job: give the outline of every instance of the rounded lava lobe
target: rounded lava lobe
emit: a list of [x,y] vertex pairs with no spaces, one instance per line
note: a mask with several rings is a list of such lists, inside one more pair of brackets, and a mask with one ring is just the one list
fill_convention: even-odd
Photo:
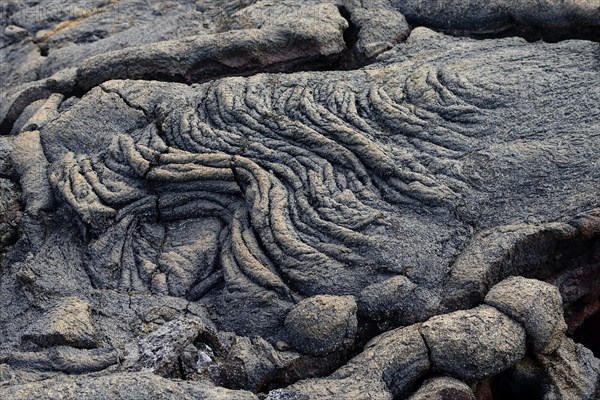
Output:
[[537,280],[520,277],[510,277],[493,287],[485,298],[485,302],[503,312],[522,324],[531,340],[535,351],[545,354],[550,354],[557,350],[567,329],[563,314],[562,298],[556,286]]
[[497,374],[511,367],[524,357],[526,349],[525,344],[525,331],[520,325],[504,314],[492,307],[483,305],[470,310],[460,311],[434,317],[423,324],[421,331],[430,350],[432,363],[435,369],[466,380],[480,380]]
[[287,339],[293,347],[304,353],[314,355],[326,354],[352,345],[357,331],[357,321],[356,316],[357,306],[353,296],[340,296],[318,295],[302,301],[289,313],[285,320],[285,332]]
[[423,384],[408,400],[475,400],[475,395],[469,386],[465,383],[450,377],[441,376],[426,380]]

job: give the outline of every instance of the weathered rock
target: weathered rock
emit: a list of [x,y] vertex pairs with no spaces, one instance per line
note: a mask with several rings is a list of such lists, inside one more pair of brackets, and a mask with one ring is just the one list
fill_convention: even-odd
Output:
[[565,399],[579,399],[590,400],[598,398],[600,382],[600,360],[597,359],[592,352],[580,344],[575,343],[569,338],[563,337],[562,343],[555,353],[548,355],[539,354],[535,357],[541,364],[549,383],[544,400]]
[[79,298],[73,297],[62,299],[62,300],[40,318],[23,336],[23,340],[29,340],[42,347],[61,346],[59,345],[72,346],[78,348],[93,348],[98,346],[98,335],[93,323],[91,315],[91,309],[88,302]]
[[40,380],[50,379],[60,374],[55,371],[48,372],[44,372],[28,370],[18,370],[14,369],[7,364],[0,364],[0,387],[4,387],[10,385],[17,385],[25,383],[34,382]]
[[270,392],[269,393],[265,400],[310,400],[309,396],[305,394],[298,392],[286,389],[277,389]]
[[467,380],[483,379],[499,373],[509,368],[518,362],[525,354],[525,331],[520,325],[493,307],[481,306],[474,309],[463,311],[459,311],[434,317],[423,324],[421,331],[430,350],[431,360],[434,368],[438,371]]
[[431,365],[429,360],[427,347],[420,334],[418,325],[397,329],[385,333],[373,339],[367,344],[362,352],[328,377],[301,381],[290,386],[288,395],[300,399],[305,395],[311,400],[342,399],[383,399],[390,400],[408,394],[418,380],[428,373]]
[[95,56],[83,62],[77,72],[78,86],[86,90],[111,79],[158,79],[188,82],[200,82],[212,78],[241,71],[261,70],[273,65],[289,63],[296,61],[307,62],[314,58],[333,56],[342,52],[345,48],[343,33],[348,26],[347,22],[340,14],[333,4],[307,5],[309,9],[304,18],[285,17],[274,19],[262,29],[235,30],[213,35],[194,36],[175,41],[158,43]]
[[12,159],[11,154],[13,150],[12,146],[12,142],[10,138],[2,136],[0,136],[0,177],[5,178],[15,177],[15,172],[12,163]]
[[596,2],[584,0],[570,0],[566,1],[544,0],[539,2],[502,0],[487,1],[481,0],[462,0],[458,1],[446,0],[431,2],[423,0],[391,0],[392,4],[407,17],[416,23],[448,29],[459,29],[477,31],[491,31],[500,30],[515,22],[527,25],[550,27],[558,27],[583,25],[600,26],[600,11]]
[[24,400],[48,400],[71,399],[102,400],[145,400],[151,398],[170,400],[195,400],[199,399],[224,400],[257,400],[258,398],[250,392],[234,391],[216,387],[204,382],[196,382],[192,383],[175,381],[162,378],[156,375],[139,373],[124,373],[117,375],[94,377],[87,376],[75,377],[68,376],[4,388],[0,388],[0,397],[5,399]]
[[[177,2],[168,0],[145,5],[129,0],[117,2],[98,1],[94,0],[61,3],[59,6],[54,0],[44,0],[35,3],[27,2],[4,2],[2,10],[3,14],[2,26],[12,24],[26,31],[36,41],[29,46],[16,43],[5,54],[4,60],[11,64],[25,64],[33,57],[39,63],[34,66],[26,65],[26,70],[32,69],[31,76],[47,77],[62,69],[76,66],[91,56],[129,47],[205,33],[212,33],[222,29],[226,19],[242,5],[233,1],[217,4],[213,2],[206,2],[199,6],[192,2]],[[27,77],[9,69],[3,68],[2,86],[6,87],[15,82],[22,83]],[[6,36],[7,41],[15,42],[15,38]],[[27,51],[18,52],[23,46]]]
[[280,352],[274,349],[270,344],[260,337],[249,338],[241,337],[231,333],[225,333],[219,332],[212,340],[206,341],[212,348],[208,346],[213,355],[211,360],[205,359],[202,367],[206,369],[206,373],[215,384],[231,388],[251,390],[255,392],[264,390],[266,383],[274,376],[284,371],[293,369],[293,363],[300,358],[299,354],[291,352]]
[[351,296],[344,297],[323,295],[309,298],[302,301],[290,311],[285,320],[285,336],[288,342],[296,349],[304,353],[314,355],[325,354],[351,346],[354,341],[357,330],[357,321],[356,317],[357,307],[355,300]]
[[29,34],[27,30],[21,27],[13,25],[9,25],[4,28],[4,35],[16,41],[21,40],[28,36]]
[[22,208],[20,200],[21,196],[21,191],[14,180],[15,174],[11,159],[12,147],[12,142],[3,137],[0,137],[0,254],[5,247],[15,241]]
[[[147,396],[149,391],[177,398],[235,396],[200,383],[195,394],[179,378],[267,392],[271,398],[405,398],[432,372],[426,344],[416,325],[381,334],[390,327],[424,321],[432,346],[433,366],[451,375],[473,378],[473,389],[494,391],[498,376],[476,382],[514,365],[523,352],[524,331],[512,312],[526,303],[507,304],[506,315],[487,307],[453,313],[479,305],[492,287],[512,274],[554,282],[564,291],[565,317],[573,328],[598,308],[600,224],[597,157],[600,104],[597,43],[582,40],[530,43],[518,38],[478,40],[447,36],[417,25],[424,23],[459,34],[508,35],[527,29],[554,36],[597,38],[597,6],[585,1],[550,3],[462,0],[450,2],[331,0],[242,0],[78,1],[4,1],[0,7],[0,202],[19,210],[0,215],[0,224],[10,220],[10,240],[0,243],[0,346],[6,385],[26,384],[18,396],[39,398],[64,391],[83,397]],[[74,295],[90,304],[102,348],[41,347],[21,337],[55,301]],[[534,352],[529,356],[552,359],[547,370],[537,365],[527,371],[555,396],[589,396],[594,378],[593,357],[561,348],[550,354]],[[535,348],[550,352],[563,332],[561,326],[545,340],[550,326],[528,314],[523,323]],[[303,305],[323,296],[358,301],[317,315],[298,312]],[[27,383],[59,376],[92,372],[104,382],[102,387],[88,379]],[[149,369],[169,380],[127,372]],[[578,378],[572,389],[564,382],[569,374]],[[505,378],[522,365],[500,374]]]
[[53,195],[47,179],[47,161],[43,152],[38,131],[29,131],[17,136],[13,141],[12,162],[16,171],[19,176],[23,194],[23,201],[25,204],[25,211],[29,214],[34,217],[38,215],[40,211],[45,210],[52,207],[53,199]]
[[390,321],[399,325],[408,325],[423,321],[436,314],[439,304],[439,296],[432,290],[414,284],[407,278],[403,276],[397,276],[381,282],[376,283],[365,288],[360,294],[358,301],[358,310],[360,315],[376,320],[383,320]]
[[358,28],[357,40],[354,51],[359,59],[370,59],[390,49],[407,38],[410,32],[409,26],[404,16],[398,12],[388,9],[374,9],[352,8],[350,16],[352,21]]
[[[60,372],[70,374],[81,374],[101,371],[119,363],[119,355],[117,351],[105,348],[95,349],[79,349],[71,347],[58,346],[38,351],[14,351],[4,354],[0,354],[0,363],[7,364],[19,371],[24,371]],[[43,377],[43,375],[37,377],[38,379]],[[34,376],[32,380],[36,380]]]
[[561,295],[557,288],[550,284],[536,280],[519,277],[511,277],[501,282],[492,288],[485,298],[485,302],[513,318],[523,326],[533,343],[533,347],[536,352],[547,354],[554,352],[561,344],[567,329],[563,316],[563,309]]
[[20,191],[17,185],[11,180],[0,178],[0,251],[6,246],[13,242],[16,236],[17,229],[21,214]]
[[[3,45],[0,49],[0,58],[2,61],[0,80],[0,96],[4,103],[5,97],[11,89],[21,84],[38,79],[37,71],[43,66],[45,59],[41,56],[39,48],[29,36],[21,41],[14,40],[17,39],[8,35],[0,28],[3,34],[0,36],[0,40]],[[7,21],[3,17],[2,22]]]
[[165,323],[156,330],[138,341],[127,346],[125,359],[123,365],[126,370],[133,371],[143,371],[150,372],[167,377],[175,377],[180,367],[180,358],[185,349],[202,334],[215,334],[214,327],[199,317],[189,317],[184,320],[178,319]]
[[426,380],[419,389],[419,390],[409,397],[408,400],[475,400],[475,395],[469,386],[463,382],[450,377],[437,377]]
[[455,310],[459,304],[466,306],[474,306],[483,302],[486,294],[494,285],[510,276],[526,275],[546,278],[568,267],[562,263],[569,263],[573,256],[566,252],[557,252],[557,248],[570,245],[574,246],[588,235],[584,230],[578,230],[575,226],[578,219],[586,220],[593,224],[597,217],[583,213],[571,221],[559,223],[555,222],[505,225],[482,231],[473,238],[469,244],[455,261],[444,291],[446,306]]

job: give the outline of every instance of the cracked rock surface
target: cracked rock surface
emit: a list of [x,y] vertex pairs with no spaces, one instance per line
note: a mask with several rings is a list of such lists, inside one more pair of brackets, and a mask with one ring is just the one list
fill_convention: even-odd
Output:
[[0,4],[0,399],[477,399],[600,399],[600,377],[595,318],[600,309],[600,169],[596,161],[600,140],[600,5],[596,0],[546,1],[230,0],[182,1],[88,0],[84,1],[12,0]]

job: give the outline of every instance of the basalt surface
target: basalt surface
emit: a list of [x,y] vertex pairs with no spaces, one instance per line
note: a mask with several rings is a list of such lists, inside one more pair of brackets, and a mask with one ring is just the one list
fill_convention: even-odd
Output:
[[0,395],[1,399],[599,399],[600,369],[597,314],[600,309],[600,168],[596,159],[600,143],[600,3],[594,0],[550,1],[267,1],[56,1],[3,1],[1,26],[0,185]]

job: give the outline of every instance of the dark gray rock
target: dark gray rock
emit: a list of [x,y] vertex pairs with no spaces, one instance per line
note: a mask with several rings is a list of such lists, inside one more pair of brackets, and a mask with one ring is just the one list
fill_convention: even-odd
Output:
[[315,355],[331,353],[351,346],[354,342],[357,330],[357,321],[356,317],[357,307],[354,298],[350,296],[345,297],[320,295],[312,297],[302,301],[290,311],[284,322],[285,336],[290,344],[299,351],[308,354]]
[[312,400],[329,399],[391,399],[407,395],[418,380],[428,373],[431,366],[428,355],[428,349],[419,332],[419,326],[415,325],[387,332],[377,337],[368,343],[360,354],[353,358],[345,365],[326,378],[309,379],[293,384],[288,388],[293,392],[297,392],[299,397],[302,393]]
[[403,276],[398,276],[367,286],[360,294],[358,301],[358,309],[361,316],[379,321],[383,320],[390,321],[399,325],[408,325],[418,322],[423,321],[436,314],[439,304],[440,299],[438,294],[434,291],[414,284],[407,278]]
[[39,131],[29,131],[17,136],[13,141],[12,162],[17,173],[20,177],[20,182],[23,194],[22,199],[25,206],[25,211],[32,216],[36,218],[40,211],[48,209],[52,207],[53,199],[53,195],[47,179],[47,162],[40,141]]
[[174,376],[176,371],[180,368],[180,358],[185,349],[197,339],[202,334],[214,333],[214,327],[199,317],[189,317],[185,319],[176,319],[163,324],[153,332],[126,347],[126,353],[123,365],[125,369],[132,371],[140,371],[151,372],[165,377]]
[[563,399],[575,398],[580,399],[590,400],[598,398],[600,382],[600,360],[597,359],[592,352],[580,344],[574,342],[569,338],[563,337],[562,343],[555,353],[548,355],[538,354],[536,358],[543,368],[545,376],[549,382],[544,400]]
[[[266,384],[275,377],[287,374],[292,375],[296,366],[301,364],[302,360],[299,354],[291,352],[282,352],[275,350],[271,344],[259,337],[241,337],[231,333],[225,333],[219,332],[213,340],[206,341],[211,345],[207,348],[212,351],[213,357],[204,358],[205,363],[202,368],[206,368],[206,374],[216,384],[230,388],[250,390],[254,392],[265,390]],[[204,372],[199,369],[199,373]]]
[[312,58],[325,57],[337,54],[344,50],[343,32],[348,26],[334,5],[330,4],[314,5],[305,18],[283,17],[277,19],[272,23],[259,30],[230,31],[213,35],[192,36],[184,39],[125,49],[121,51],[98,55],[85,60],[78,69],[78,85],[86,90],[111,79],[156,79],[189,82],[196,82],[208,80],[223,73],[234,74],[238,71],[262,70],[274,64],[287,63],[298,60],[307,62]]
[[514,365],[525,356],[525,331],[520,325],[493,307],[481,306],[474,309],[447,314],[434,317],[423,324],[421,331],[429,349],[433,367],[438,371],[467,380],[480,380],[498,374]]
[[358,28],[357,41],[353,50],[359,59],[370,59],[390,49],[395,45],[403,41],[409,36],[410,32],[409,26],[404,16],[400,13],[394,10],[384,8],[378,9],[374,9],[352,8],[350,16],[351,20]]
[[269,393],[265,400],[310,400],[309,396],[298,392],[285,389],[277,389],[270,392]]
[[[474,118],[470,123],[483,125],[476,131],[487,132],[498,140],[516,140],[524,150],[508,154],[500,147],[483,148],[474,152],[469,150],[485,144],[466,134],[455,140],[466,142],[456,145],[455,152],[465,151],[465,158],[460,161],[439,160],[441,168],[451,175],[455,171],[465,171],[452,178],[447,175],[440,175],[435,181],[424,172],[417,172],[421,168],[415,160],[413,175],[416,183],[409,187],[400,178],[388,180],[394,187],[382,180],[376,171],[393,171],[393,165],[404,157],[428,157],[415,150],[414,156],[391,143],[379,145],[372,142],[374,153],[357,154],[363,159],[361,163],[371,163],[372,172],[369,179],[374,188],[380,186],[388,199],[377,198],[377,189],[372,200],[365,199],[362,207],[349,187],[335,197],[339,203],[345,205],[348,215],[336,217],[342,229],[318,219],[308,206],[311,192],[295,190],[296,201],[281,203],[282,207],[272,209],[289,209],[289,214],[278,217],[277,222],[291,221],[282,225],[271,226],[286,228],[282,231],[273,231],[261,222],[263,218],[259,201],[267,201],[248,195],[253,213],[250,220],[241,219],[236,227],[235,236],[222,242],[226,248],[240,249],[235,259],[223,258],[228,252],[222,253],[220,262],[238,272],[227,273],[225,277],[236,290],[229,291],[224,298],[215,297],[214,301],[224,302],[216,309],[224,310],[230,300],[251,311],[259,306],[261,296],[249,294],[259,289],[251,284],[236,283],[248,280],[273,289],[270,300],[264,302],[274,309],[272,313],[266,312],[260,315],[277,315],[275,319],[266,320],[259,316],[245,322],[249,328],[240,327],[240,320],[231,313],[223,312],[220,317],[230,329],[238,329],[241,334],[253,334],[259,327],[274,336],[291,305],[287,301],[289,287],[281,280],[281,276],[290,281],[300,295],[309,295],[323,293],[359,293],[363,288],[385,276],[388,270],[406,274],[416,283],[426,286],[437,286],[450,274],[452,284],[461,269],[450,264],[459,251],[460,246],[465,245],[469,240],[467,220],[479,229],[487,227],[491,229],[509,220],[525,221],[533,211],[542,219],[558,218],[562,215],[572,215],[586,208],[594,200],[581,198],[581,203],[563,201],[579,192],[592,193],[589,189],[593,186],[593,178],[572,180],[573,185],[567,185],[564,192],[551,192],[542,200],[532,194],[525,196],[512,194],[522,190],[530,190],[517,183],[526,180],[529,173],[550,177],[553,163],[543,163],[542,154],[536,149],[540,144],[541,136],[537,139],[531,116],[532,109],[525,106],[531,101],[525,98],[511,96],[510,87],[505,84],[502,90],[508,91],[494,93],[496,105],[468,114]],[[166,220],[185,217],[190,218],[198,212],[191,210],[186,192],[213,190],[220,194],[209,195],[227,199],[227,203],[210,203],[210,197],[198,202],[196,206],[216,210],[226,204],[234,208],[247,207],[237,194],[240,190],[230,169],[231,158],[227,156],[211,161],[213,170],[198,170],[198,173],[214,171],[213,179],[221,179],[218,187],[208,188],[205,182],[196,183],[194,172],[184,175],[177,172],[178,165],[194,158],[196,153],[181,149],[210,148],[219,151],[246,154],[235,158],[239,167],[268,179],[272,188],[272,201],[282,202],[285,193],[308,179],[304,166],[296,165],[297,173],[277,165],[271,153],[262,153],[261,141],[277,143],[282,139],[269,136],[278,129],[274,124],[264,133],[259,125],[254,126],[255,130],[243,127],[253,121],[240,109],[243,99],[234,97],[234,93],[247,93],[256,107],[261,98],[258,94],[275,87],[288,87],[289,94],[304,87],[318,87],[323,74],[306,74],[290,75],[258,75],[249,79],[237,78],[226,79],[214,84],[191,88],[181,85],[162,83],[111,82],[102,86],[103,90],[95,89],[56,119],[45,126],[41,135],[52,165],[51,181],[59,197],[68,200],[69,207],[93,230],[103,232],[98,239],[93,239],[90,248],[90,260],[87,264],[96,285],[107,288],[152,287],[157,293],[173,290],[173,294],[192,290],[194,280],[203,275],[212,277],[210,267],[191,276],[183,288],[170,289],[161,283],[162,275],[141,271],[138,279],[128,282],[125,274],[123,282],[118,283],[119,266],[134,265],[136,252],[149,252],[142,248],[149,246],[157,251],[167,231],[161,223],[155,223],[156,213],[155,202],[159,199],[161,216]],[[326,75],[334,82],[341,77],[353,80],[355,88],[362,87],[370,93],[372,85],[388,85],[392,91],[396,81],[403,82],[405,76],[415,61],[398,51],[396,55],[389,51],[386,63],[390,64],[381,71],[372,66],[365,72],[331,72]],[[505,46],[496,50],[500,60],[509,60],[511,52],[524,52],[538,58],[538,62],[555,62],[545,58],[549,51],[566,55],[558,58],[568,64],[563,67],[569,70],[572,57],[581,57],[578,68],[586,63],[583,49],[589,46],[590,52],[593,46],[582,42],[573,42],[556,45],[533,45],[514,40],[507,40]],[[505,81],[511,76],[514,81],[531,86],[530,90],[548,90],[549,81],[555,108],[562,101],[565,106],[571,101],[570,93],[575,82],[553,79],[550,73],[542,86],[535,78],[523,83],[514,69],[512,61],[505,61],[480,78],[486,82],[497,76],[498,81]],[[437,49],[433,54],[444,54],[450,58],[452,46],[467,48],[475,61],[491,50],[480,42],[451,39],[417,29],[411,37],[411,49],[430,46],[437,42],[446,40],[447,49]],[[484,179],[481,174],[494,173],[494,162],[507,166],[506,161],[515,157],[531,165],[530,169],[518,168],[506,172],[507,179]],[[165,151],[166,147],[155,128],[155,123],[147,124],[147,114],[151,119],[156,117],[167,142],[173,144],[170,156],[160,156],[162,166],[156,167],[155,171],[147,172],[160,153]],[[257,224],[255,231],[268,250],[268,254],[276,259],[280,273],[274,274],[275,267],[265,260],[261,249],[253,244],[257,240],[250,238],[249,224]],[[420,101],[416,94],[427,86],[425,78],[428,72],[422,69],[433,68],[412,66],[414,76],[407,82],[414,82],[416,91],[411,101]],[[231,127],[236,118],[241,119],[237,126],[246,133],[242,136],[234,133],[229,142],[211,141],[215,132],[232,132]],[[549,150],[559,155],[569,151],[564,144],[578,141],[564,141],[557,137],[545,137],[544,143],[555,142]],[[78,186],[71,187],[66,178],[71,172],[81,177],[86,164],[94,167],[94,175],[87,174],[91,179],[76,180]],[[568,161],[568,167],[561,168],[561,172],[569,171],[561,179],[577,176],[589,176],[581,173],[584,164]],[[512,138],[506,134],[517,120],[524,130],[531,129],[529,136],[525,139]],[[199,145],[191,135],[196,128],[188,127],[188,118],[200,121],[205,133]],[[110,250],[114,244],[128,237],[125,232],[137,232],[125,246],[129,249],[124,258],[119,258],[120,246]],[[202,104],[201,112],[184,117],[178,104]],[[420,207],[409,206],[402,208],[403,218],[392,212],[395,201],[416,202]],[[106,176],[105,181],[111,185],[119,185],[128,189],[112,194],[104,189],[106,185],[92,176]],[[110,221],[117,216],[130,214],[136,208],[136,215],[144,215],[148,222],[139,223],[131,217],[121,219],[118,224]],[[347,158],[361,170],[357,156],[344,146],[336,157]],[[313,124],[310,120],[304,121],[290,110],[290,115],[286,121],[293,127]],[[105,163],[120,166],[124,174],[108,176],[104,173]],[[449,77],[465,68],[444,61],[443,71],[447,71]],[[440,130],[461,127],[461,121],[448,122],[439,116]],[[466,96],[475,96],[471,101],[480,101],[484,106],[486,91],[474,88],[475,94]],[[213,121],[214,109],[220,103],[222,117],[231,122],[224,125],[221,119]],[[72,195],[73,190],[87,193],[87,199],[79,204]],[[346,255],[353,254],[343,249],[359,248],[364,257],[360,260]],[[329,155],[321,152],[320,148],[310,143],[315,156],[324,161]],[[305,232],[308,223],[329,228],[324,231],[312,230],[309,236]],[[355,92],[340,82],[341,88],[332,87],[330,91],[351,94]],[[281,102],[281,115],[285,115],[284,93],[278,92],[274,99]],[[379,108],[387,104],[382,100],[376,100],[370,113],[382,112]],[[122,129],[135,131],[132,135],[139,143],[118,132]],[[509,122],[501,116],[510,109],[516,115]],[[489,158],[489,162],[483,163],[476,161],[479,152]],[[297,234],[282,236],[291,227],[297,227]],[[417,208],[421,214],[426,209],[433,210],[431,215],[422,217],[417,214]],[[458,220],[446,210],[456,208],[460,217]],[[581,131],[573,131],[583,136],[592,126],[585,125]],[[84,130],[81,121],[94,124],[94,128]],[[307,255],[294,255],[294,248],[305,250]],[[253,184],[253,180],[241,180],[245,173],[239,172],[236,179]],[[95,104],[95,116],[83,117],[92,110],[91,104]],[[329,138],[317,135],[314,139],[328,143]],[[587,92],[589,97],[585,104],[594,104],[590,99],[594,96],[593,92]],[[386,121],[391,129],[399,122],[395,120]],[[312,215],[313,220],[299,219],[299,215]],[[114,271],[103,267],[106,263],[117,266]],[[158,267],[165,270],[165,277],[176,269]],[[321,212],[333,219],[335,214],[327,214],[328,208],[323,208]],[[281,154],[284,160],[294,163],[289,155]],[[329,90],[321,94],[325,103],[329,95]],[[429,106],[439,111],[441,106],[435,102]],[[268,171],[278,171],[279,178],[269,175]],[[363,221],[366,215],[372,217],[370,225]],[[302,101],[308,106],[312,100],[310,96]],[[469,79],[479,76],[474,68]],[[587,84],[588,79],[582,77],[578,84]],[[328,243],[324,239],[325,232],[332,237]],[[418,243],[419,251],[415,251],[411,243]],[[379,239],[367,240],[366,233]],[[270,109],[264,103],[261,110],[266,112]],[[139,157],[128,149],[138,149]],[[124,158],[125,150],[134,158]],[[252,163],[265,166],[260,171]],[[251,249],[252,257],[248,257],[245,249]],[[386,154],[393,159],[387,161],[381,154]],[[132,204],[130,208],[123,208],[122,203]],[[582,75],[572,73],[569,80]],[[178,186],[176,194],[170,192],[174,186]],[[357,227],[351,229],[350,218],[355,218],[352,223]],[[386,74],[385,79],[378,81],[380,74]],[[294,149],[299,152],[305,151],[301,146]],[[244,191],[257,192],[249,186]],[[362,211],[352,214],[352,207]],[[327,262],[328,267],[321,267],[320,262]],[[448,163],[457,165],[457,169],[452,169]],[[396,136],[396,140],[403,141],[403,136]],[[252,142],[240,141],[243,136]],[[305,273],[297,272],[301,265]],[[552,118],[551,114],[538,118]],[[428,122],[433,130],[435,122]],[[432,55],[419,57],[432,59]],[[70,136],[68,132],[81,132]],[[112,226],[107,231],[102,226]],[[423,99],[423,107],[429,104]],[[332,160],[332,168],[338,162]],[[550,180],[542,185],[551,185]],[[499,197],[505,200],[498,204]],[[149,243],[143,244],[142,237]],[[464,180],[464,186],[457,183]],[[355,266],[348,269],[344,265]],[[535,99],[544,99],[542,95]],[[106,149],[99,153],[97,149]],[[239,292],[249,291],[245,295]],[[124,259],[132,260],[123,263]],[[290,132],[291,141],[294,136]],[[152,283],[150,275],[155,279]],[[295,247],[289,247],[293,242]],[[405,65],[398,67],[398,63]],[[310,108],[305,112],[312,112]],[[400,240],[408,237],[412,239]]]
[[409,397],[408,400],[475,400],[475,395],[468,385],[456,379],[449,377],[437,377],[426,380],[419,389],[419,390]]
[[39,47],[33,42],[32,38],[26,36],[24,40],[16,42],[14,37],[6,36],[6,30],[3,36],[8,40],[2,40],[3,45],[0,49],[1,68],[0,83],[1,87],[0,94],[3,99],[10,89],[24,83],[34,81],[38,79],[37,71],[43,66],[45,59],[40,53]]
[[260,0],[251,5],[240,10],[232,16],[234,27],[248,29],[280,24],[285,23],[286,18],[302,19],[320,17],[326,14],[322,7],[314,7],[319,3],[330,3],[342,8],[344,17],[351,22],[350,30],[346,33],[348,41],[355,41],[352,51],[357,59],[353,61],[370,59],[388,50],[396,44],[405,40],[410,32],[409,26],[402,14],[393,9],[387,1],[362,3],[361,2],[336,0],[322,2],[313,0],[304,2],[300,4],[293,0],[274,2],[270,0]]
[[8,137],[0,136],[0,177],[7,178],[15,177],[15,174],[11,159],[12,147],[12,140]]
[[21,193],[16,183],[8,179],[0,178],[0,253],[7,246],[16,240],[16,234],[22,210],[21,211],[20,197]]
[[[59,372],[69,374],[80,374],[89,373],[106,370],[108,368],[115,365],[119,362],[119,356],[118,352],[112,349],[105,348],[93,349],[78,349],[73,347],[61,346],[58,346],[39,351],[13,351],[6,353],[0,354],[0,363],[9,365],[22,375],[22,371]],[[37,376],[27,379],[33,381],[45,378],[45,373]]]
[[[5,50],[7,55],[2,58],[8,62],[4,68],[1,83],[5,87],[35,79],[36,75],[42,77],[47,77],[64,68],[75,67],[91,56],[138,45],[149,44],[194,35],[211,33],[223,29],[228,16],[244,5],[230,0],[227,5],[215,2],[204,2],[201,6],[192,1],[163,1],[144,4],[131,0],[117,2],[96,0],[65,2],[58,3],[54,0],[44,0],[36,2],[4,2],[2,9],[3,14],[2,23],[5,34],[5,41],[13,43]],[[13,69],[12,65],[24,65],[23,71],[28,71],[28,75]],[[25,41],[15,42],[23,37]]]
[[[539,377],[549,397],[593,397],[597,359],[578,346],[565,345],[558,293],[523,284],[520,297],[509,287],[493,286],[512,275],[554,282],[563,292],[566,321],[573,330],[598,307],[599,170],[595,162],[600,118],[599,43],[579,40],[534,44],[518,38],[478,40],[447,36],[417,25],[487,34],[508,24],[535,30],[554,29],[568,34],[598,26],[596,6],[588,2],[553,3],[403,2],[344,0],[104,1],[25,1],[2,2],[0,24],[0,237],[0,364],[1,398],[49,398],[62,391],[76,398],[147,398],[149,393],[177,398],[256,397],[245,388],[275,398],[406,398],[436,370],[467,379],[478,389],[520,370],[526,329],[533,344],[531,376]],[[54,303],[75,296],[93,312],[58,330],[40,323]],[[488,300],[507,314],[488,306],[477,307],[492,288]],[[427,321],[388,332],[384,329]],[[95,373],[89,378],[62,375]],[[546,300],[533,304],[537,292]],[[232,393],[213,384],[239,389]],[[150,369],[154,375],[130,373]]]
[[485,298],[485,302],[513,318],[524,327],[532,341],[534,350],[541,353],[548,354],[553,352],[560,346],[567,329],[563,316],[563,309],[561,295],[556,287],[547,283],[536,280],[519,277],[511,277],[501,282],[492,288]]
[[93,348],[98,346],[98,341],[97,332],[92,320],[90,305],[84,300],[74,297],[70,297],[62,300],[40,318],[23,336],[23,340],[29,340],[43,347],[47,347],[61,345],[79,348]]
[[594,1],[580,0],[557,1],[553,0],[545,0],[537,2],[527,1],[495,0],[491,1],[475,0],[462,0],[458,1],[444,0],[432,2],[420,0],[391,0],[392,4],[407,17],[417,23],[447,29],[457,29],[477,31],[491,31],[500,30],[515,22],[527,25],[550,27],[558,27],[583,25],[600,26],[600,10]]
[[[51,97],[53,92],[62,93],[72,93],[75,89],[76,69],[73,68],[60,71],[48,78],[22,84],[10,89],[4,87],[0,94],[3,100],[0,106],[0,128],[8,131],[11,127],[19,129],[13,129],[11,133],[16,134],[27,121],[22,114],[26,114],[33,115],[44,102],[41,101]],[[36,106],[32,108],[33,103],[39,101]],[[22,119],[19,125],[19,119]]]
[[195,400],[199,399],[224,400],[257,400],[256,396],[248,392],[234,391],[216,387],[206,383],[192,383],[169,380],[152,374],[136,373],[122,373],[124,374],[97,377],[91,376],[72,377],[68,376],[4,388],[0,388],[0,396],[5,399],[24,400],[54,400],[63,399],[110,400],[144,400],[151,398],[170,400]]

